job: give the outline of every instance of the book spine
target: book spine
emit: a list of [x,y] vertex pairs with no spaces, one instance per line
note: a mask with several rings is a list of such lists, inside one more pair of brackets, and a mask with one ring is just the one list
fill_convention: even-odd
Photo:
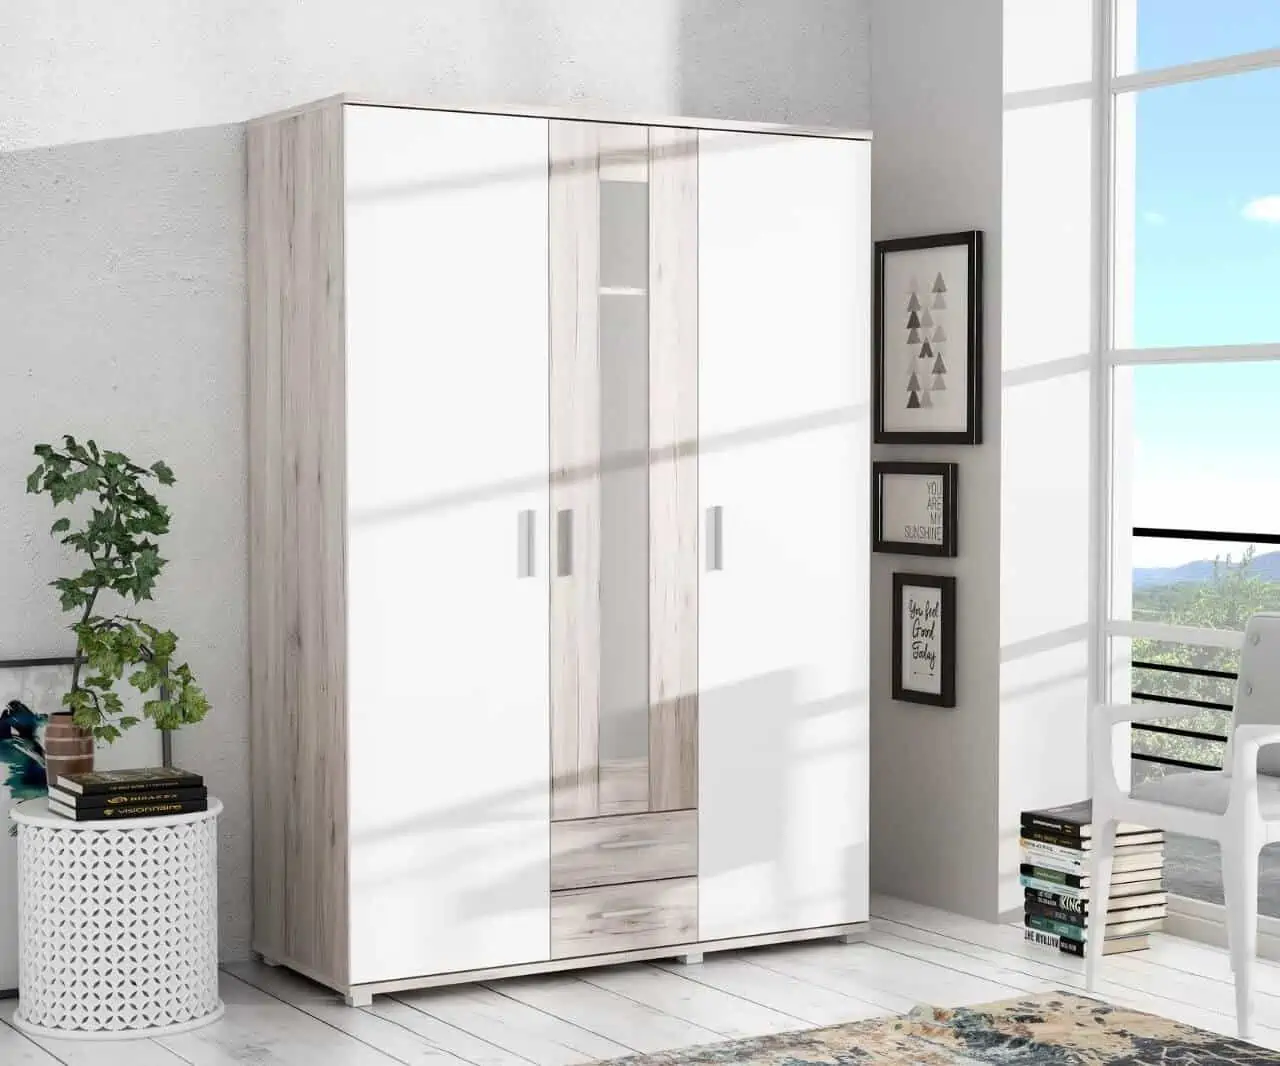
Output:
[[1041,946],[1058,949],[1060,944],[1060,938],[1055,934],[1049,933],[1030,927],[1026,927],[1024,933],[1024,940]]
[[1071,837],[1034,827],[1023,825],[1021,829],[1021,837],[1026,841],[1032,841],[1058,847],[1075,852],[1084,853],[1088,851],[1088,841],[1083,841],[1077,837]]
[[1024,814],[1021,819],[1021,825],[1024,829],[1031,829],[1046,832],[1078,842],[1089,837],[1090,827],[1083,827],[1077,824],[1028,814]]
[[1025,924],[1033,928],[1046,932],[1052,933],[1063,939],[1076,939],[1083,940],[1085,935],[1084,927],[1068,923],[1062,923],[1035,915],[1025,915],[1024,920]]
[[207,789],[203,787],[125,794],[101,794],[81,796],[66,792],[56,787],[49,787],[49,798],[51,802],[58,802],[77,810],[88,810],[109,807],[121,807],[140,803],[175,802],[191,802],[207,800]]
[[1087,890],[1073,888],[1052,882],[1041,880],[1023,873],[1019,879],[1024,888],[1030,889],[1041,892],[1052,893],[1082,900],[1087,897]]
[[1021,865],[1021,873],[1040,880],[1078,889],[1088,887],[1088,877],[1049,868],[1039,865],[1025,864]]
[[1055,854],[1035,852],[1024,849],[1023,854],[1023,861],[1031,866],[1070,875],[1087,876],[1089,869],[1089,863],[1077,859],[1065,858]]
[[203,778],[190,779],[177,777],[157,781],[112,783],[103,785],[95,784],[85,787],[74,786],[69,783],[61,787],[70,787],[83,797],[131,794],[146,794],[157,791],[171,791],[177,789],[199,787],[203,786]]
[[1033,840],[1024,840],[1021,845],[1024,855],[1047,856],[1063,862],[1069,862],[1077,864],[1088,864],[1092,852],[1068,848]]
[[145,817],[157,817],[197,812],[208,810],[207,800],[185,802],[144,802],[118,807],[96,808],[88,808],[69,811],[69,816],[78,821],[109,821]]
[[1081,914],[1087,913],[1087,903],[1084,899],[1055,892],[1046,892],[1027,888],[1024,892],[1025,901],[1027,906],[1037,906],[1069,911]]
[[1028,902],[1025,908],[1026,915],[1037,917],[1060,924],[1077,927],[1082,931],[1087,928],[1087,915],[1083,910],[1077,911],[1068,911],[1055,907]]
[[1084,942],[1075,940],[1070,938],[1059,938],[1059,949],[1062,953],[1079,957],[1084,957]]

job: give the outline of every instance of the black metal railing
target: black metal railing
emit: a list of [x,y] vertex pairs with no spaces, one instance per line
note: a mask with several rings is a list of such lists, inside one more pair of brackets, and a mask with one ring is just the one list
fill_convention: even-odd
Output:
[[[1132,534],[1136,538],[1169,539],[1173,540],[1280,545],[1280,534],[1213,530],[1195,530],[1158,527],[1133,527]],[[1196,711],[1231,712],[1233,704],[1187,696],[1177,696],[1143,691],[1135,681],[1131,686],[1131,697],[1134,701],[1166,704]],[[1151,723],[1133,723],[1132,730],[1140,734],[1173,736],[1221,745],[1223,753],[1228,739],[1227,734]],[[1131,664],[1132,669],[1161,672],[1235,682],[1238,673],[1231,671],[1149,661],[1134,660]],[[1217,770],[1222,768],[1222,755],[1215,764],[1135,751],[1131,753],[1133,760],[1167,766],[1194,769]]]

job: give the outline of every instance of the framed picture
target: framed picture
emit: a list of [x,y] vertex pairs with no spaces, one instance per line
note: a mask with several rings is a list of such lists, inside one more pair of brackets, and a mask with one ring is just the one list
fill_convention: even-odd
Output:
[[874,462],[873,467],[873,551],[880,552],[947,557],[957,555],[957,492],[958,465],[953,463],[908,462]]
[[[49,657],[0,661],[0,996],[17,986],[17,960],[16,842],[9,811],[15,804],[45,795],[47,786],[43,758],[43,734],[50,715],[62,709],[61,697],[69,688],[75,657]],[[105,769],[169,765],[167,736],[144,720],[111,745],[99,743],[95,750],[95,766]],[[126,685],[119,687],[127,712],[141,717],[142,695]]]
[[876,443],[977,444],[981,442],[982,293],[983,232],[968,232],[876,242],[874,300],[873,396]]
[[904,573],[895,573],[893,577],[893,652],[892,699],[949,708],[955,707],[955,577]]

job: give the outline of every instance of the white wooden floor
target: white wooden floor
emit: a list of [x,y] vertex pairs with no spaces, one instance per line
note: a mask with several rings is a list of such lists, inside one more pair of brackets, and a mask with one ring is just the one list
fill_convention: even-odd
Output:
[[[826,942],[708,956],[703,965],[643,964],[377,998],[370,1009],[347,1009],[332,993],[288,973],[254,964],[232,965],[222,979],[226,1018],[202,1030],[159,1040],[95,1043],[30,1040],[10,1027],[14,1001],[0,1002],[0,1063],[4,1066],[354,1066],[557,1066],[904,1012],[916,1004],[959,1005],[1005,999],[1025,992],[1083,988],[1081,962],[1024,944],[1018,927],[990,925],[896,900],[876,899],[867,942],[849,946]],[[1105,960],[1103,998],[1219,1032],[1234,1033],[1233,996],[1225,951],[1161,935],[1149,952]],[[1280,1051],[1280,965],[1260,961],[1259,1042]]]

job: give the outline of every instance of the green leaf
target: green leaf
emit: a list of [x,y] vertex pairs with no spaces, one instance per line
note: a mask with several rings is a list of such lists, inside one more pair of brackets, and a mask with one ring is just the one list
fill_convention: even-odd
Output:
[[34,494],[40,492],[41,478],[44,468],[37,468],[28,475],[26,483],[26,491],[30,494]]
[[164,461],[156,461],[150,468],[162,485],[172,485],[175,481],[175,477],[171,469]]
[[63,517],[54,522],[50,530],[51,535],[65,532],[70,529],[70,518]]

